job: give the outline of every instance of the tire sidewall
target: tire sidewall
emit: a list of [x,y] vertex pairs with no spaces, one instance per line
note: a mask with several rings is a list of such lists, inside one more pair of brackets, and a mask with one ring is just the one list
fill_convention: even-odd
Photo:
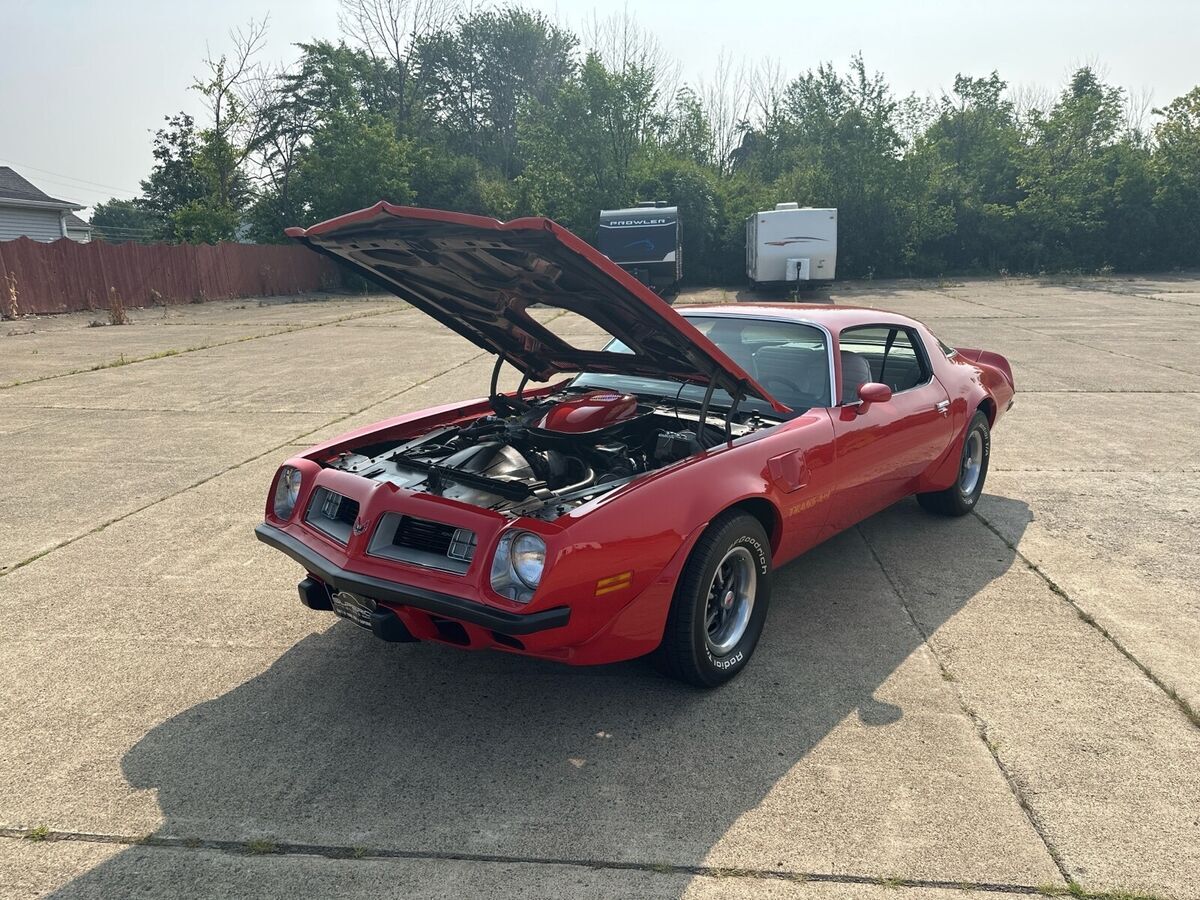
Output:
[[[706,559],[694,588],[693,605],[692,651],[705,682],[715,686],[734,677],[747,663],[754,650],[763,629],[769,603],[771,576],[771,551],[768,538],[758,522],[748,517],[736,519],[728,525]],[[755,605],[745,632],[737,644],[724,656],[715,656],[708,646],[704,624],[704,615],[707,603],[708,591],[719,564],[729,551],[739,546],[747,548],[755,563]]]
[[976,412],[972,419],[964,436],[963,445],[960,457],[960,473],[961,471],[961,461],[967,452],[970,437],[973,432],[980,432],[982,439],[982,453],[980,473],[973,491],[969,495],[961,489],[961,474],[954,488],[960,502],[968,511],[974,508],[982,494],[989,468],[990,458],[990,429],[987,417],[983,412]]

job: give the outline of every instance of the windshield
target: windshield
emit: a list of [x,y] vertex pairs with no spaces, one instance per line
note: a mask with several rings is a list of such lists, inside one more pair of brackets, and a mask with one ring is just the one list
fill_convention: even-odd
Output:
[[[686,317],[688,322],[706,336],[777,399],[798,414],[811,408],[831,406],[828,346],[824,332],[813,326],[787,321],[733,317],[696,315]],[[655,395],[667,398],[676,397],[696,403],[701,402],[706,389],[704,385],[688,384],[662,379],[584,372],[572,382],[573,386],[610,389],[642,395]],[[778,416],[765,401],[747,397],[739,405],[739,409]],[[713,408],[727,408],[732,400],[724,390],[716,390],[712,400]],[[612,340],[604,349],[610,352],[631,352],[619,340]]]

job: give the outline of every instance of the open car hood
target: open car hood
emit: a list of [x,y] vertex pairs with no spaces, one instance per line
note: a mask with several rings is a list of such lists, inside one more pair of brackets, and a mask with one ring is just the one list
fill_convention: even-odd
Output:
[[[655,294],[584,241],[549,219],[533,217],[505,222],[453,212],[380,204],[306,228],[289,228],[285,233],[379,284],[485,350],[497,354],[535,381],[544,381],[561,372],[594,372],[714,383],[731,394],[759,397],[781,412],[788,411],[738,365]],[[534,304],[570,311],[590,320],[631,349],[628,354],[575,347],[570,331],[557,332],[552,321],[542,324],[526,310]]]

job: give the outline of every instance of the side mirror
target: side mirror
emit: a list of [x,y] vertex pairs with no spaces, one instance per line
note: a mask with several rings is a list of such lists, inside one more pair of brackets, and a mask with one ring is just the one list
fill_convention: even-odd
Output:
[[859,408],[860,412],[865,410],[870,404],[886,402],[892,398],[892,389],[885,384],[872,382],[862,384],[859,388],[858,393],[861,404]]

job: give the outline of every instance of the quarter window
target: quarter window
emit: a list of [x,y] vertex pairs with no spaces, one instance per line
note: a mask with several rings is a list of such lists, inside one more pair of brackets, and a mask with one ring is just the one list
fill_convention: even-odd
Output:
[[[854,367],[865,372],[860,365],[847,360],[846,354],[861,357],[869,368],[872,381],[888,385],[896,393],[912,389],[931,380],[931,372],[924,353],[920,350],[918,337],[909,329],[887,326],[869,326],[842,331],[840,338],[840,349],[843,355],[842,366],[844,374]],[[843,402],[849,402],[857,397],[857,387],[844,384]]]

